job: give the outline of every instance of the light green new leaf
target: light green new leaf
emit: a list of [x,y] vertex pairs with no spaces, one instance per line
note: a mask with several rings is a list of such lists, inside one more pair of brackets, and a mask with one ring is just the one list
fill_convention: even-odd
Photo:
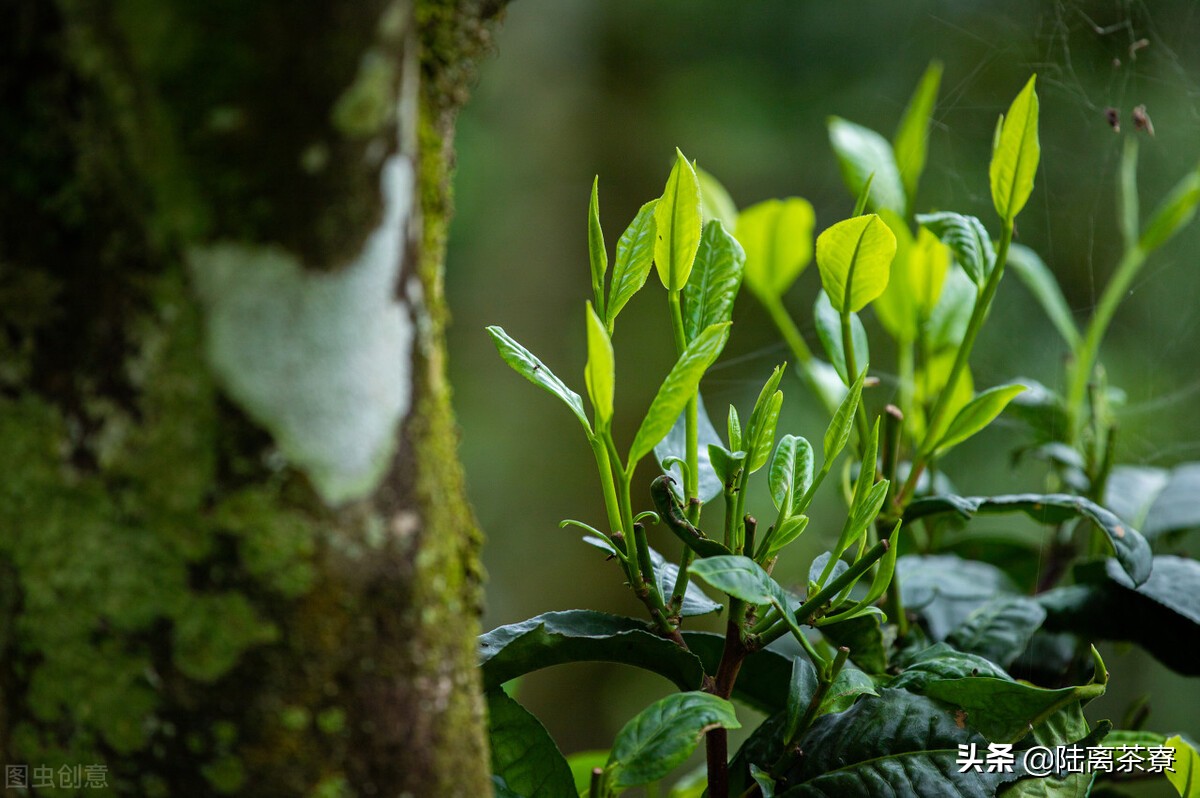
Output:
[[777,604],[787,607],[786,593],[759,564],[748,557],[737,555],[720,555],[696,560],[689,567],[689,572],[714,588],[731,596],[754,605]]
[[705,225],[690,280],[684,290],[684,324],[686,340],[691,341],[704,329],[713,324],[731,320],[734,303],[742,281],[745,254],[737,239],[727,232],[719,220],[712,220]]
[[735,451],[741,448],[742,444],[742,430],[739,416],[735,407],[731,403],[727,418],[727,430],[728,440],[731,450]]
[[642,206],[618,241],[608,301],[605,308],[605,322],[610,331],[618,313],[645,283],[653,262],[655,251],[655,210],[659,200],[654,200]]
[[844,220],[825,230],[818,238],[816,244],[816,257],[823,285],[833,307],[840,312],[845,309],[856,313],[882,293],[888,284],[891,263],[896,253],[896,237],[878,215],[872,214]]
[[696,172],[701,192],[701,204],[704,223],[714,220],[720,221],[726,230],[731,233],[735,231],[737,222],[738,212],[736,205],[723,185],[710,173],[696,166]]
[[983,429],[1000,414],[1014,397],[1026,390],[1026,386],[1019,384],[1009,384],[994,387],[979,394],[960,410],[935,448],[936,451],[942,452],[971,437]]
[[713,695],[696,691],[672,694],[648,707],[627,723],[616,736],[605,773],[606,783],[619,791],[656,781],[684,762],[695,749],[706,731],[715,727],[730,729],[741,728],[731,702]]
[[1077,349],[1080,342],[1080,335],[1070,310],[1059,286],[1052,273],[1035,251],[1021,244],[1012,244],[1008,253],[1007,264],[1038,302],[1049,319],[1072,349]]
[[613,417],[615,382],[615,363],[612,345],[605,326],[589,302],[587,306],[587,338],[588,358],[585,370],[585,382],[595,413],[596,429],[607,429]]
[[886,289],[874,302],[872,307],[881,324],[894,339],[903,342],[915,342],[918,331],[918,315],[908,277],[910,257],[914,243],[914,239],[906,221],[890,211],[884,210],[879,214],[897,239],[897,250],[891,268],[891,275]]
[[598,175],[594,180],[589,207],[588,230],[589,257],[594,301],[603,314],[605,298],[605,278],[608,266],[607,254],[599,215],[598,196]]
[[989,172],[991,191],[995,209],[1002,219],[1011,222],[1025,205],[1032,191],[1040,156],[1038,128],[1039,104],[1035,88],[1036,76],[1034,74],[1014,100],[1001,122],[995,142]]
[[990,238],[983,224],[975,217],[949,212],[940,212],[928,214],[917,214],[916,221],[929,230],[950,248],[959,264],[977,285],[982,285],[994,266],[995,252]]
[[1165,773],[1166,777],[1182,798],[1200,798],[1200,753],[1188,742],[1179,735],[1174,735],[1166,740],[1164,745],[1175,750],[1173,771]]
[[855,668],[843,667],[834,679],[827,690],[818,710],[818,716],[828,714],[842,712],[849,708],[862,695],[879,696],[874,681],[863,671]]
[[915,196],[919,180],[925,166],[930,118],[936,101],[943,70],[942,63],[933,60],[926,69],[905,111],[894,138],[894,149],[895,159],[910,206]]
[[768,479],[773,502],[777,510],[785,517],[790,515],[793,501],[806,493],[813,480],[813,451],[810,443],[802,437],[787,434],[782,437],[770,466]]
[[1200,200],[1200,170],[1194,170],[1185,176],[1172,190],[1159,206],[1150,222],[1146,226],[1139,240],[1139,248],[1148,253],[1162,245],[1192,220],[1196,212],[1197,204]]
[[681,290],[687,283],[700,242],[702,217],[699,181],[694,167],[677,148],[675,162],[662,195],[655,210],[656,237],[654,249],[654,261],[664,287],[673,291]]
[[782,401],[782,393],[777,390],[785,369],[783,365],[774,369],[758,396],[745,431],[744,443],[748,454],[748,463],[751,473],[755,472],[765,465],[774,442],[774,437]]
[[865,368],[852,385],[833,417],[824,437],[823,446],[824,462],[829,465],[844,448],[849,438],[860,398],[866,373]]
[[906,213],[906,196],[904,187],[891,145],[883,136],[870,129],[835,116],[828,120],[830,142],[838,159],[844,182],[853,196],[860,196],[869,179],[872,185],[867,205],[872,209],[886,208],[903,217]]
[[569,388],[535,356],[512,338],[499,326],[490,326],[486,330],[492,338],[502,359],[512,368],[531,382],[556,396],[566,403],[590,435],[592,431],[584,410],[582,397]]
[[728,339],[730,323],[726,322],[708,327],[689,344],[661,385],[635,436],[629,455],[630,464],[636,463],[650,451],[669,432],[690,398],[694,396],[704,373],[718,357]]
[[738,216],[736,235],[746,254],[746,285],[765,302],[774,301],[784,294],[813,258],[813,231],[815,220],[813,208],[808,201],[800,198],[789,198],[784,200],[768,200],[744,209]]
[[874,486],[877,469],[877,460],[880,429],[880,418],[876,417],[872,432],[867,440],[862,452],[859,471],[855,481],[855,485],[851,503],[852,512],[857,509],[865,499],[870,489]]
[[[831,362],[844,384],[849,385],[850,379],[847,373],[845,352],[839,313],[834,309],[826,293],[821,289],[814,304],[814,319],[819,338]],[[850,318],[851,334],[855,365],[859,368],[865,367],[869,361],[868,341],[865,329],[857,313],[852,313]]]

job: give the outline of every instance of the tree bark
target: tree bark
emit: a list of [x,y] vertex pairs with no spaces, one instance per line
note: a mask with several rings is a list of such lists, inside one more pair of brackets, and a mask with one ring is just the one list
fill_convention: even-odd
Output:
[[108,784],[85,795],[483,796],[491,790],[475,664],[480,582],[479,535],[465,501],[444,367],[442,265],[449,200],[453,123],[501,5],[494,0],[10,0],[0,6],[0,748],[4,763],[51,769],[63,795],[63,764]]

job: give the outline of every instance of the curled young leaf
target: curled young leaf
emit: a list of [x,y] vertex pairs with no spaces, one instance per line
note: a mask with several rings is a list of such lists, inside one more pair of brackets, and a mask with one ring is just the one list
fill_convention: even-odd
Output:
[[1036,75],[1031,77],[1011,105],[1006,115],[1002,117],[994,144],[989,173],[992,196],[995,208],[1000,217],[1010,223],[1024,207],[1032,191],[1040,157],[1038,130],[1039,103],[1035,88]]
[[933,60],[928,66],[910,100],[894,137],[893,146],[896,162],[910,205],[915,197],[917,186],[925,165],[929,125],[939,88],[943,70],[942,63]]
[[654,210],[656,230],[654,261],[664,287],[672,291],[680,291],[687,283],[700,242],[702,219],[699,182],[694,167],[677,148],[676,158],[663,194]]
[[513,339],[499,326],[490,326],[487,330],[503,360],[512,368],[527,379],[563,401],[570,408],[590,436],[592,431],[584,410],[582,398],[575,392],[569,388],[535,356],[524,347]]
[[605,300],[605,278],[608,266],[607,254],[599,215],[598,198],[598,175],[594,180],[589,207],[588,228],[589,261],[590,265],[594,301],[602,314]]
[[587,302],[587,334],[588,358],[585,370],[585,382],[595,413],[595,425],[598,430],[608,429],[614,413],[615,365],[613,350],[606,327],[594,310],[592,304]]
[[633,220],[618,241],[608,300],[605,307],[605,322],[610,331],[619,312],[645,283],[653,263],[656,233],[655,212],[658,200],[652,200],[641,207]]

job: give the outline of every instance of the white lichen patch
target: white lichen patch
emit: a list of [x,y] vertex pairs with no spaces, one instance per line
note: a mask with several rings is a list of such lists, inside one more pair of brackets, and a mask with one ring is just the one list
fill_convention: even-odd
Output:
[[408,412],[411,401],[411,353],[415,335],[414,322],[422,313],[397,296],[407,224],[413,207],[414,175],[409,159],[393,155],[382,168],[381,178],[385,202],[382,220],[351,265],[332,273],[307,272],[293,255],[277,247],[221,243],[190,251],[188,263],[206,311],[206,345],[209,362],[226,392],[248,414],[269,431],[290,463],[307,473],[326,502],[336,504],[367,496],[375,490],[395,450],[397,425]]

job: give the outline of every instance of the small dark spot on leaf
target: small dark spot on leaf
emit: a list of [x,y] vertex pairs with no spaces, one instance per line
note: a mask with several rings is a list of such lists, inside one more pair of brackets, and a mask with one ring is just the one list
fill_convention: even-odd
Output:
[[1107,122],[1116,134],[1120,132],[1120,120],[1119,113],[1116,108],[1109,106],[1105,111],[1105,117]]
[[965,728],[967,716],[967,712],[962,709],[958,709],[955,713],[955,722],[959,729],[963,729]]

